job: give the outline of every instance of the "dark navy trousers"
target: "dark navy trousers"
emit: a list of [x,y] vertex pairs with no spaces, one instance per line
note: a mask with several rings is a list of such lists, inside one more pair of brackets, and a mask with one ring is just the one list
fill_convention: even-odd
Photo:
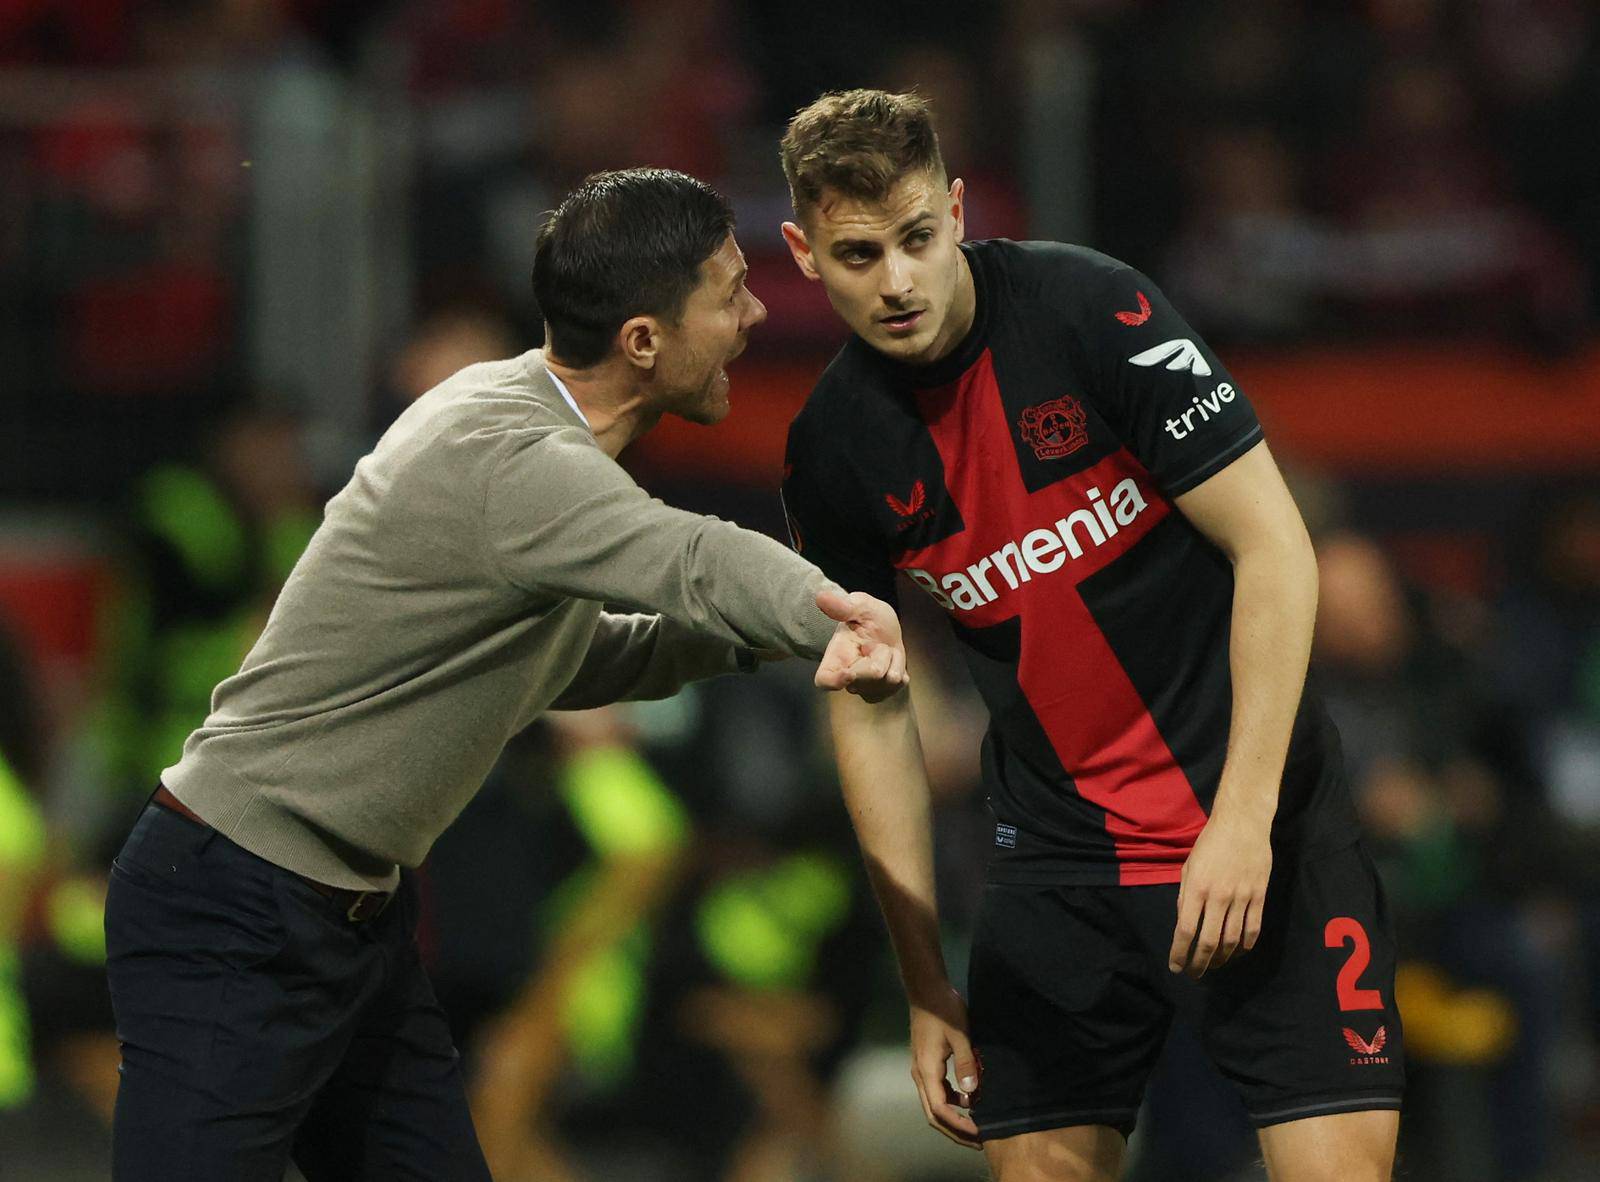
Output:
[[112,1140],[115,1182],[280,1182],[291,1158],[311,1182],[392,1179],[481,1182],[490,1178],[469,1115],[458,1057],[414,943],[417,896],[408,877],[382,914],[358,924],[304,880],[249,853],[215,831],[155,805],[145,808],[113,865],[106,909],[108,976],[123,1059]]

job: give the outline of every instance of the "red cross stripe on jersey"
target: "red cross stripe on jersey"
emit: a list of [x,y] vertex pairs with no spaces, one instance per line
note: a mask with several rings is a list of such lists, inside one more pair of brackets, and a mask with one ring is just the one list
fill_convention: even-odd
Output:
[[1139,695],[1078,592],[1078,585],[1129,550],[1172,510],[1137,460],[1123,448],[1082,472],[1030,493],[1025,486],[988,350],[954,384],[918,392],[920,411],[943,462],[947,489],[967,527],[931,546],[905,552],[894,560],[966,625],[981,628],[1022,616],[1018,683],[1081,797],[1103,810],[1107,834],[1114,840],[1123,884],[1175,881],[1207,816]]

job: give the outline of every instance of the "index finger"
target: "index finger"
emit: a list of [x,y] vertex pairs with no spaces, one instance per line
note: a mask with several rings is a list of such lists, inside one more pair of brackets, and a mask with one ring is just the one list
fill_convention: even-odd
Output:
[[817,688],[828,690],[838,690],[844,688],[848,683],[846,677],[847,670],[841,661],[826,659],[820,663],[814,676],[814,683]]
[[974,1148],[979,1148],[977,1127],[971,1117],[958,1106],[958,1097],[943,1074],[945,1065],[942,1059],[936,1064],[918,1062],[917,1067],[917,1084],[925,1114],[935,1129],[958,1143]]
[[820,688],[834,690],[844,688],[849,682],[849,668],[861,659],[861,646],[850,637],[849,632],[837,632],[830,640],[819,661],[813,682]]
[[980,1148],[979,1134],[975,1123],[969,1114],[960,1107],[959,1095],[954,1091],[948,1082],[943,1082],[943,1091],[945,1098],[943,1102],[936,1102],[931,1105],[939,1131],[961,1144],[973,1148]]

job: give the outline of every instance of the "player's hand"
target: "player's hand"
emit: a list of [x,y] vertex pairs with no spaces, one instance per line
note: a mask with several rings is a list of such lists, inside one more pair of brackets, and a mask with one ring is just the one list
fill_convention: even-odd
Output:
[[817,592],[816,601],[820,609],[839,624],[818,666],[815,683],[819,688],[852,692],[871,702],[880,701],[899,691],[909,680],[900,623],[895,612],[888,604],[862,592],[846,593],[832,586]]
[[[945,986],[930,1005],[911,1004],[910,1033],[913,1076],[928,1125],[957,1143],[970,1148],[981,1148],[976,1124],[966,1111],[981,1082],[981,1068],[969,1041],[966,1005],[953,987]],[[953,1056],[956,1087],[952,1087],[947,1076],[947,1063]]]
[[1264,823],[1232,814],[1214,813],[1200,834],[1183,870],[1178,898],[1178,914],[1168,969],[1199,978],[1209,969],[1221,967],[1237,953],[1253,948],[1259,936],[1272,861],[1269,819]]

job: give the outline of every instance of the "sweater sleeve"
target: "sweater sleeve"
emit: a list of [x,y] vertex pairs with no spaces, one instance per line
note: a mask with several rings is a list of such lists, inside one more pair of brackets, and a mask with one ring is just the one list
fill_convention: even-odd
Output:
[[516,437],[489,473],[484,515],[488,543],[506,579],[531,593],[594,600],[668,618],[682,627],[728,643],[817,659],[826,647],[835,625],[815,606],[814,597],[828,577],[775,540],[715,518],[674,509],[649,496],[581,430],[570,428]]
[[691,681],[738,671],[738,646],[687,629],[660,615],[603,613],[579,671],[550,707],[557,710],[588,709],[620,701],[667,698]]

